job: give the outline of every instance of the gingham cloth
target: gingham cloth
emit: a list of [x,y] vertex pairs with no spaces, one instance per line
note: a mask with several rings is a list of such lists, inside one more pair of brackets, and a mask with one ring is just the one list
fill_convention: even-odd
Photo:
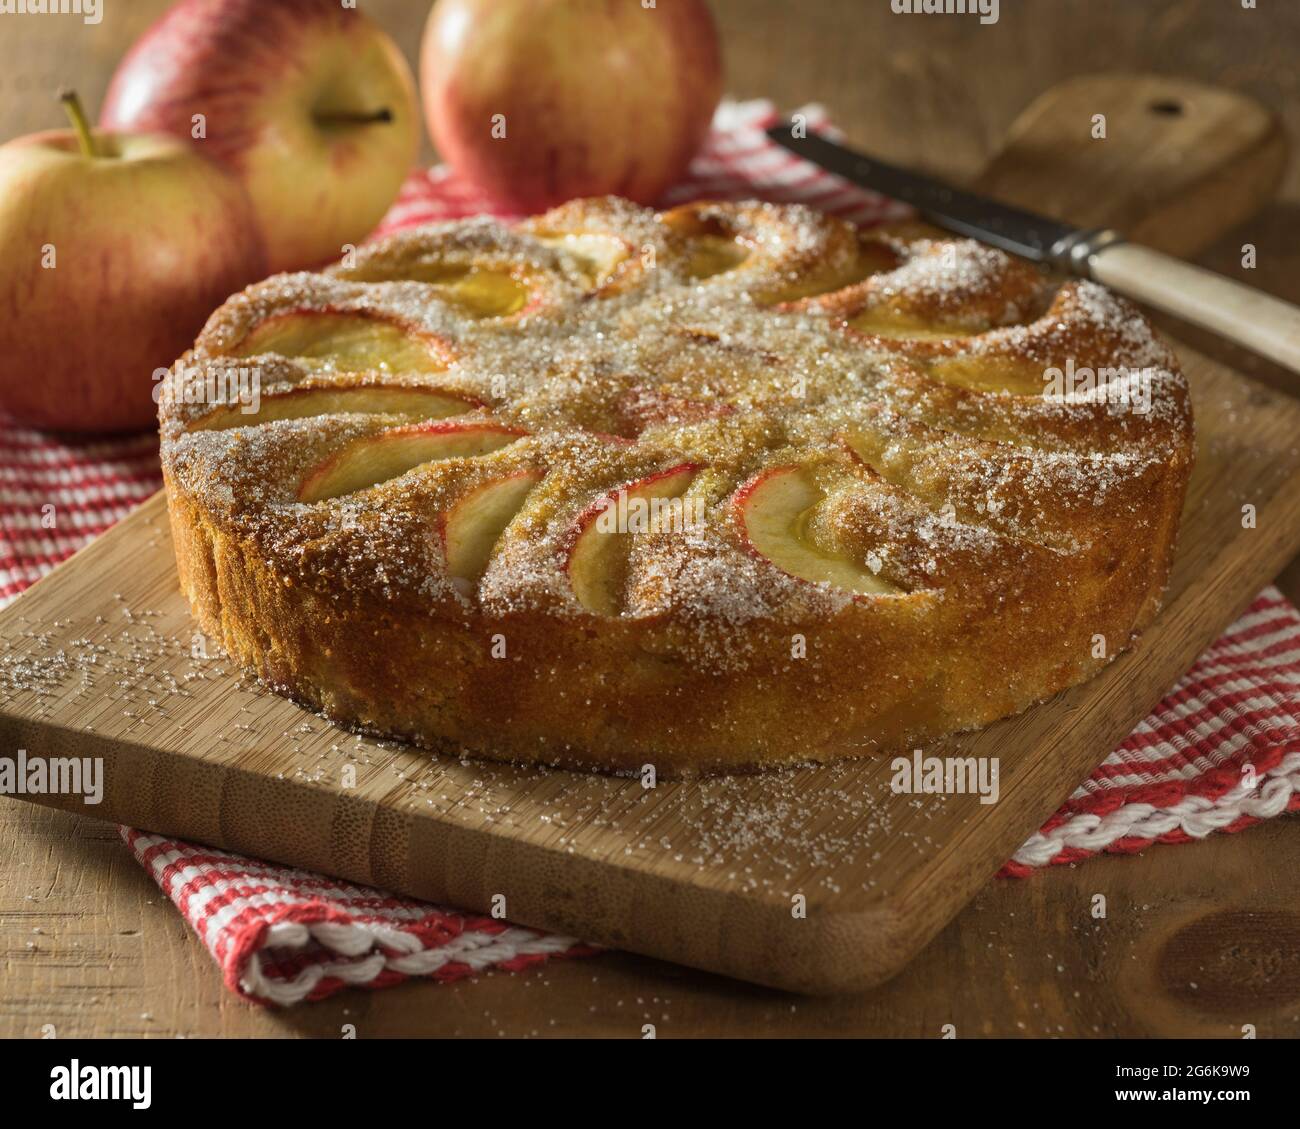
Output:
[[[1204,655],[1155,710],[1002,869],[1017,877],[1049,864],[1075,862],[1101,852],[1136,852],[1157,842],[1179,843],[1241,828],[1300,806],[1300,613],[1270,586]],[[123,828],[123,840],[207,945],[231,989],[252,1000],[283,1005],[320,998],[346,986],[384,987],[411,976],[452,979],[490,968],[513,970],[559,955],[580,955],[594,950],[575,941],[487,918],[392,896],[283,866]],[[0,422],[0,601],[7,602],[59,561],[76,551],[159,488],[156,439],[149,435],[110,441],[72,442]],[[776,119],[769,103],[753,102],[721,106],[711,135],[683,185],[668,194],[668,204],[698,197],[754,197],[805,202],[864,224],[904,216],[905,210],[804,164],[769,142],[762,130]],[[490,211],[489,203],[443,167],[412,175],[379,232]],[[830,130],[822,111],[806,109],[809,128]],[[56,528],[44,528],[42,508],[52,502],[60,515]]]

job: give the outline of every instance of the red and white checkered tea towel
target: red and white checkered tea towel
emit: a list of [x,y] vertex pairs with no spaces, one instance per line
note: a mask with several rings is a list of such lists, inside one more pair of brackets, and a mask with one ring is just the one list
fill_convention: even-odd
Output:
[[[1156,843],[1183,843],[1217,831],[1232,832],[1300,806],[1300,613],[1272,587],[1203,656],[1154,711],[1002,870],[1020,876],[1045,865],[1078,861],[1101,852],[1135,852]],[[284,1005],[323,997],[346,986],[383,987],[413,975],[449,979],[492,968],[517,969],[547,958],[593,951],[578,942],[200,846],[123,828],[124,840],[206,944],[233,990],[253,1000]],[[0,602],[5,602],[151,495],[161,485],[153,436],[76,443],[0,423]],[[905,208],[854,189],[796,159],[768,141],[761,130],[776,119],[770,104],[725,104],[687,182],[669,194],[669,201],[748,196],[808,203],[865,224],[903,216]],[[380,231],[483,213],[488,204],[443,167],[411,177]],[[829,129],[822,111],[808,108],[809,128]]]
[[574,939],[511,925],[503,921],[397,897],[317,874],[123,827],[119,831],[132,852],[191,924],[222,969],[227,987],[258,1002],[288,1005],[307,999],[320,999],[348,986],[385,987],[413,976],[449,981],[494,968],[517,972],[554,956],[577,956],[596,951]]

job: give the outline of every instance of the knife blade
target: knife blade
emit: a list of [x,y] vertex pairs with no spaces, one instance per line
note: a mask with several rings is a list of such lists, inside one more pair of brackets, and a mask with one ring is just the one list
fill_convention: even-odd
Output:
[[970,237],[1039,263],[1068,268],[1069,249],[1086,233],[1074,226],[976,195],[868,156],[814,133],[798,136],[790,123],[784,122],[767,129],[768,136],[785,149],[854,184],[912,206],[929,221],[948,230]]
[[853,184],[911,205],[933,224],[1063,272],[1102,283],[1111,289],[1210,331],[1296,372],[1300,374],[1300,308],[1223,276],[1138,244],[1129,244],[1119,232],[1109,228],[1084,229],[994,201],[862,154],[817,134],[799,131],[788,121],[768,128],[767,135],[783,148]]

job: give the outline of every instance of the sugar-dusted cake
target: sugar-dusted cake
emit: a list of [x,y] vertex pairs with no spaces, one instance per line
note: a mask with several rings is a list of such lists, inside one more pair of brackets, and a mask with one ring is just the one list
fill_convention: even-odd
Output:
[[913,227],[864,232],[800,206],[700,203],[660,213],[607,198],[575,202],[514,226],[478,219],[395,234],[322,273],[276,276],[228,300],[163,385],[160,410],[166,483],[181,581],[202,627],[267,684],[344,724],[451,752],[622,771],[653,763],[663,773],[744,768],[869,754],[992,722],[1092,676],[1153,619],[1167,578],[1194,447],[1188,393],[1173,356],[1138,311],[1091,282],[1057,283],[997,250]]

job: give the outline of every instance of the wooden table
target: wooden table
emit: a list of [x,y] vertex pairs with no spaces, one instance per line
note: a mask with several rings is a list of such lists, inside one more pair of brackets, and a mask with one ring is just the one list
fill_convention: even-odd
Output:
[[[959,1036],[1200,1034],[1235,1037],[1251,1022],[1261,1037],[1300,1034],[1300,821],[1285,818],[1195,845],[1153,848],[1140,858],[1106,857],[1018,881],[994,880],[897,980],[866,995],[819,1000],[797,998],[617,953],[453,985],[413,984],[379,993],[350,992],[282,1015],[253,1008],[227,992],[205,950],[106,824],[0,798],[0,837],[9,847],[0,875],[0,1035],[35,1037],[50,1023],[60,1036],[337,1035],[347,1022],[361,1035],[639,1035],[642,1023],[655,1022],[660,1036],[797,1033],[938,1036],[943,1024],[954,1023]],[[729,89],[739,96],[768,96],[787,106],[821,100],[854,141],[890,159],[960,178],[980,168],[1017,112],[1040,90],[1072,74],[1159,69],[1240,89],[1274,107],[1300,139],[1295,53],[1300,41],[1300,8],[1266,4],[1253,11],[1214,0],[1055,0],[1050,6],[1005,0],[999,23],[986,28],[970,17],[895,16],[886,0],[714,0],[728,53]],[[89,28],[72,18],[6,17],[0,44],[0,139],[61,124],[53,88],[70,81],[96,106],[120,53],[166,5],[164,0],[134,0],[130,5],[107,3],[102,24]],[[1256,285],[1300,302],[1300,165],[1296,162],[1277,205],[1208,252],[1205,265],[1229,269],[1248,240],[1260,248]],[[414,55],[426,6],[411,0],[367,0],[363,5]],[[1281,388],[1287,376],[1198,334],[1182,332],[1189,342]],[[1299,560],[1278,581],[1292,599],[1300,600]],[[1106,894],[1109,916],[1095,922],[1088,909],[1095,893]]]

